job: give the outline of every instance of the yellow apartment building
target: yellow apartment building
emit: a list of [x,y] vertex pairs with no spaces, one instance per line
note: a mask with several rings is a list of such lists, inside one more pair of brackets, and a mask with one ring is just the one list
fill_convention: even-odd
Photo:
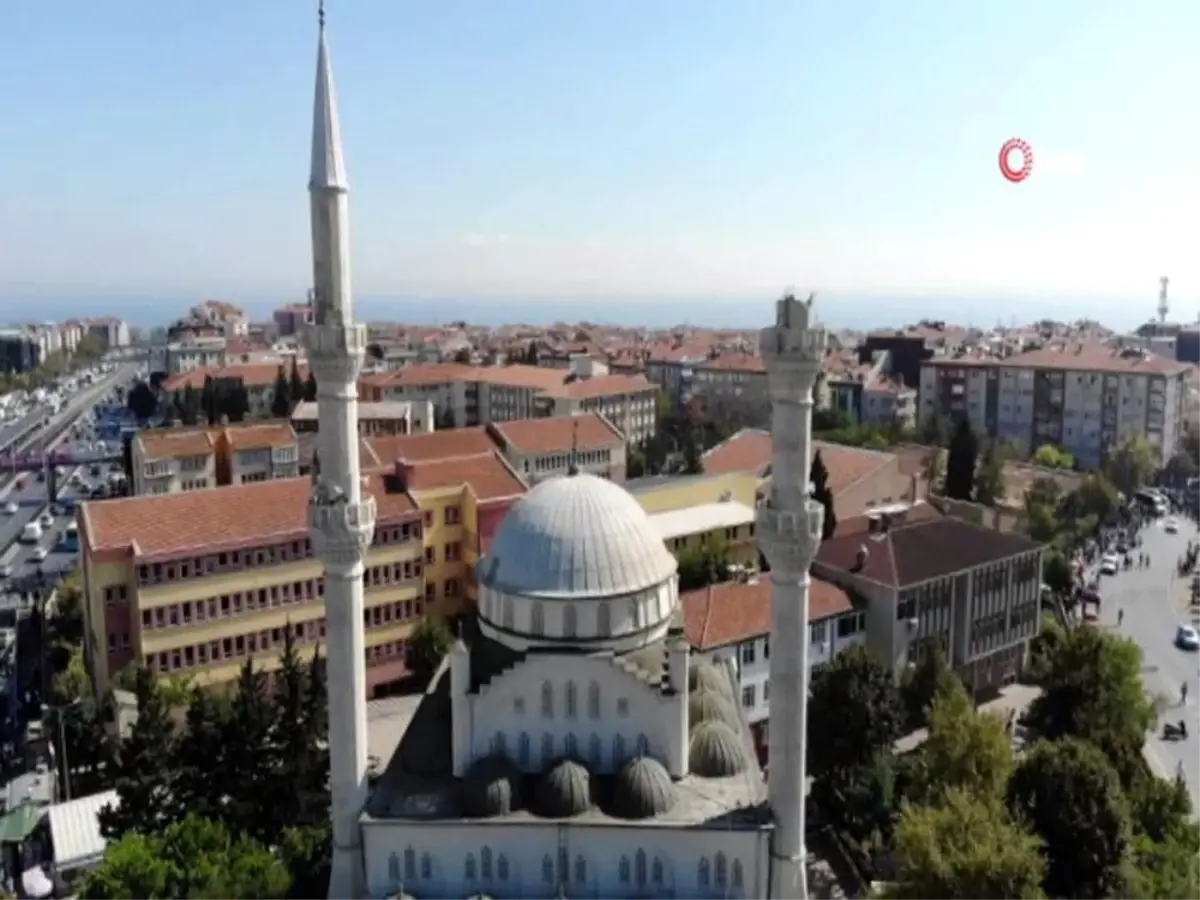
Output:
[[759,478],[753,473],[731,472],[718,475],[656,476],[632,480],[626,485],[646,511],[670,551],[677,556],[701,546],[707,541],[719,541],[729,548],[731,562],[749,565],[757,564],[758,552],[754,523]]
[[[232,682],[248,657],[263,671],[275,670],[287,628],[300,648],[320,646],[325,635],[322,563],[312,555],[307,520],[310,480],[297,478],[235,485],[213,490],[137,497],[82,504],[78,514],[85,595],[85,658],[94,689],[102,694],[115,674],[131,663],[144,664],[162,676],[182,676],[205,686]],[[377,501],[377,528],[365,565],[365,662],[368,687],[374,690],[407,674],[404,649],[414,627],[424,612],[425,578],[423,517],[413,497],[379,474],[369,476],[368,487]]]
[[141,431],[133,438],[131,449],[134,493],[138,495],[178,493],[267,480],[296,477],[299,473],[299,448],[297,436],[286,420],[214,427],[168,428]]

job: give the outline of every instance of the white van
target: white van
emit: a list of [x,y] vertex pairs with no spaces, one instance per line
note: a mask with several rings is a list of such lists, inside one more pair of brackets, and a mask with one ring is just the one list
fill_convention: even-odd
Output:
[[39,523],[35,521],[25,525],[21,533],[20,540],[23,543],[36,543],[41,540],[43,533],[42,529]]

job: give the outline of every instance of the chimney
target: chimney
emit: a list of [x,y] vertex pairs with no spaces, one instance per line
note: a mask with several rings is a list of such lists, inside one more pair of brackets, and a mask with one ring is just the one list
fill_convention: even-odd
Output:
[[854,572],[860,572],[865,566],[869,557],[869,550],[866,544],[862,544],[857,552],[855,564],[852,570]]
[[875,514],[868,515],[868,532],[871,534],[879,533],[881,529],[881,519],[879,515]]

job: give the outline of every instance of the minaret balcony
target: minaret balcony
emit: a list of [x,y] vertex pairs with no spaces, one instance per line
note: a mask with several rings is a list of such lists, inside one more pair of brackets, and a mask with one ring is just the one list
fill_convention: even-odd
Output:
[[756,530],[759,537],[759,545],[773,571],[797,575],[807,571],[811,566],[821,543],[823,532],[824,508],[821,503],[806,497],[803,510],[781,509],[772,505],[769,501],[758,508],[756,519]]
[[362,367],[368,340],[366,326],[356,325],[325,324],[309,326],[306,332],[305,341],[309,363],[318,384],[352,384],[356,382]]
[[328,562],[351,564],[361,561],[365,556],[374,534],[377,510],[375,498],[369,495],[364,496],[359,503],[352,503],[343,495],[316,496],[309,502],[309,517],[310,535],[316,556]]

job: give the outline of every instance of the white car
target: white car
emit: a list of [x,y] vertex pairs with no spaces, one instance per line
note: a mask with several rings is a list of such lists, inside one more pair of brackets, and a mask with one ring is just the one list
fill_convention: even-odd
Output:
[[1163,527],[1166,533],[1170,534],[1174,534],[1178,533],[1179,524],[1177,519],[1173,517],[1165,519]]
[[43,529],[48,529],[54,527],[54,518],[52,514],[47,511],[40,516],[39,521]]
[[1119,571],[1120,565],[1120,557],[1116,554],[1111,553],[1105,555],[1102,559],[1100,569],[1102,575],[1115,575]]
[[1200,650],[1200,635],[1194,627],[1186,625],[1178,626],[1175,641],[1176,646],[1181,649],[1191,651],[1195,651]]
[[19,505],[14,501],[9,501],[4,508],[6,515],[16,515],[19,511]]
[[46,547],[39,545],[33,550],[32,559],[36,562],[42,562],[46,560],[48,556],[48,551]]

